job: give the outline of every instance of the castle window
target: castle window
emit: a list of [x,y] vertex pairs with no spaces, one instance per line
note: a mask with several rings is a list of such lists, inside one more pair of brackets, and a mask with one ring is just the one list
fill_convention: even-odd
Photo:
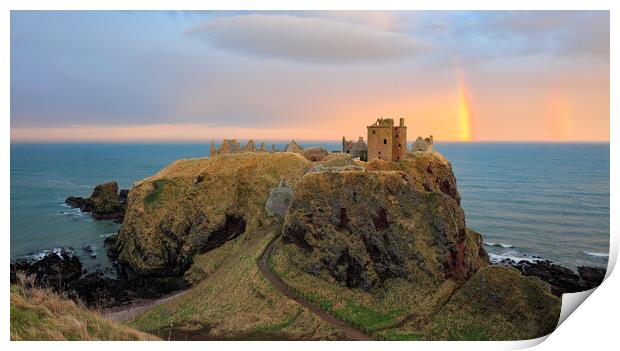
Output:
[[398,147],[401,148],[401,144],[399,143]]
[[384,139],[384,144],[387,144],[387,139]]
[[373,130],[372,132],[373,136],[375,134],[375,130]]

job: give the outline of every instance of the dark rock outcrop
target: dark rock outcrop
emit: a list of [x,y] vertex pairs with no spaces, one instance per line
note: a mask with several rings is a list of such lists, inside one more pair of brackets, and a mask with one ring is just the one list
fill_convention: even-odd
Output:
[[579,266],[577,269],[583,283],[587,290],[599,286],[603,281],[605,277],[606,273],[606,269],[599,267],[595,267]]
[[15,284],[17,277],[17,272],[21,272],[26,275],[34,277],[35,286],[53,289],[57,291],[62,291],[70,283],[78,279],[82,274],[82,265],[79,259],[73,250],[69,249],[56,248],[56,249],[47,250],[37,255],[36,257],[17,260],[10,265],[10,272],[11,282]]
[[89,212],[92,217],[97,220],[113,220],[121,224],[123,220],[129,189],[119,189],[116,182],[109,182],[103,184],[97,185],[89,198],[76,197],[70,196],[65,200],[65,204],[74,208],[78,208],[84,212]]
[[[178,276],[160,277],[146,277],[136,274],[131,268],[118,265],[113,267],[84,274],[81,262],[77,255],[70,249],[59,248],[45,251],[32,258],[21,259],[11,263],[10,268],[11,283],[17,283],[19,273],[32,277],[34,286],[41,288],[48,288],[80,301],[89,306],[104,307],[104,308],[127,304],[142,298],[155,298],[170,292],[185,289],[187,285],[182,277]],[[110,250],[109,255],[114,256],[114,252]]]
[[409,181],[413,178],[403,172],[320,172],[307,174],[296,187],[283,229],[283,237],[294,262],[305,271],[315,275],[325,272],[342,285],[355,288],[370,289],[381,285],[386,279],[399,277],[410,280],[412,284],[438,284],[447,279],[463,282],[488,262],[480,241],[476,239],[466,230],[463,211],[453,199],[441,192],[431,192],[421,191]]
[[588,290],[596,287],[602,283],[605,275],[605,270],[601,268],[584,266],[578,267],[578,273],[560,265],[556,264],[551,261],[542,259],[533,261],[523,261],[515,262],[514,260],[506,259],[497,263],[497,264],[514,267],[524,275],[537,277],[546,282],[550,285],[552,293],[558,297],[565,293],[571,293]]

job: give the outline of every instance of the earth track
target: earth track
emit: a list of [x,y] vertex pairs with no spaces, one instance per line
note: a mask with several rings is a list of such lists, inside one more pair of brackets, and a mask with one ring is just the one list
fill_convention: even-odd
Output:
[[349,339],[359,341],[372,341],[373,339],[360,331],[337,319],[318,307],[314,305],[286,287],[280,279],[271,272],[268,266],[268,260],[273,250],[275,244],[279,236],[277,236],[272,240],[271,240],[261,255],[257,263],[261,272],[266,279],[270,283],[282,294],[286,297],[294,301],[345,334]]

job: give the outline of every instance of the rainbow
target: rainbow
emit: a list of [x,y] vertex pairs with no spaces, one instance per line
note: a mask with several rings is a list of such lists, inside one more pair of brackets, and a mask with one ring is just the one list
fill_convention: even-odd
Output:
[[458,85],[457,98],[459,137],[459,141],[471,141],[472,139],[471,123],[472,107],[469,91],[466,84],[462,74],[459,72],[457,72],[457,83]]

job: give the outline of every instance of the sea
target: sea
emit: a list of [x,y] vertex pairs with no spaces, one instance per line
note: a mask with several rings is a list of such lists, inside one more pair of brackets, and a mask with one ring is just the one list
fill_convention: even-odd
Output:
[[[436,142],[435,148],[447,157],[452,164],[466,217],[466,225],[483,234],[485,246],[493,262],[504,259],[525,260],[548,259],[572,269],[582,265],[607,267],[610,233],[610,148],[608,143],[444,143]],[[177,159],[209,156],[209,144],[34,144],[12,143],[10,157],[10,245],[11,259],[34,257],[54,248],[72,248],[81,258],[85,269],[90,271],[112,265],[103,248],[103,240],[118,231],[119,225],[109,221],[94,221],[89,215],[66,206],[63,201],[69,196],[88,197],[97,184],[114,180],[123,188],[130,188],[134,182],[146,178]],[[340,142],[307,142],[298,142],[304,147],[321,146],[331,151],[341,150]],[[86,244],[95,247],[95,257],[83,248]],[[286,145],[281,142],[266,142],[276,144],[281,150]]]

